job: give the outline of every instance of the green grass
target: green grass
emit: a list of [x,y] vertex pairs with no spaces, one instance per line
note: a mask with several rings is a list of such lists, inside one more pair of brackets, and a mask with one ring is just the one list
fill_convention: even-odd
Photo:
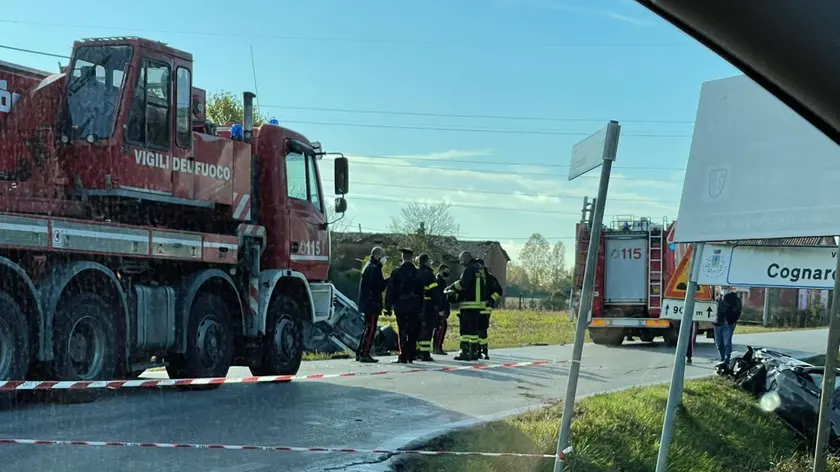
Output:
[[[675,434],[670,447],[670,472],[754,471],[795,472],[809,470],[800,440],[775,415],[761,412],[753,398],[733,387],[731,383],[719,378],[711,378],[686,382],[684,406],[678,413]],[[578,402],[570,440],[574,448],[566,469],[572,472],[649,472],[654,470],[667,395],[667,385],[634,388],[626,391],[589,397]],[[431,442],[424,448],[457,451],[554,453],[562,409],[559,404],[536,412],[453,433]],[[553,459],[461,457],[442,456],[438,457],[412,457],[403,462],[397,470],[414,471],[550,472],[553,468]],[[840,472],[840,463],[835,462],[829,470]]]
[[[511,310],[497,310],[491,315],[489,334],[490,349],[532,345],[574,343],[575,324],[569,321],[568,312],[521,311]],[[449,318],[449,326],[444,344],[444,349],[450,351],[457,350],[459,346],[459,318],[453,314]],[[741,334],[790,330],[783,328],[770,328],[754,325],[742,325],[737,326],[736,334]],[[342,352],[334,354],[314,353],[306,353],[303,360],[320,360],[351,357],[349,353]],[[394,316],[381,316],[379,320],[379,326],[391,325],[396,329],[396,320]],[[591,341],[587,330],[585,342]]]

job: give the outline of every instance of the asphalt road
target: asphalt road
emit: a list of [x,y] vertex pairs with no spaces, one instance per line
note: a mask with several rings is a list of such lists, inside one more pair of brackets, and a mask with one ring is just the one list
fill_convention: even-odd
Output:
[[[313,446],[392,450],[452,428],[521,412],[564,397],[568,368],[567,363],[542,366],[474,371],[437,372],[258,385],[225,385],[214,391],[185,392],[174,389],[110,391],[93,403],[67,405],[32,402],[9,411],[0,411],[0,437],[31,439]],[[284,452],[54,446],[0,445],[0,462],[5,470],[20,472],[52,470],[95,472],[127,471],[232,472],[304,471],[340,470],[357,472],[382,469],[387,463],[383,456]],[[661,344],[628,343],[616,349],[589,344],[585,346],[578,397],[637,385],[669,381],[674,351]],[[801,356],[819,353],[825,347],[826,330],[737,335],[734,343],[778,348]],[[571,359],[571,345],[492,350],[490,363],[534,360]],[[300,374],[408,369],[385,362],[363,366],[348,360],[306,362]],[[703,339],[687,377],[711,375],[713,362],[703,359],[717,356],[711,341]],[[440,357],[434,366],[462,364],[451,360],[452,356]],[[231,377],[248,375],[247,370],[237,368],[231,370]]]

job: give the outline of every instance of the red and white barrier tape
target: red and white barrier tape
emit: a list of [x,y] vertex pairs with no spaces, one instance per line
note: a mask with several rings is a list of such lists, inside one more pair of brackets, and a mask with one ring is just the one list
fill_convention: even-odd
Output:
[[98,381],[0,381],[0,392],[39,390],[76,390],[99,389],[153,388],[162,387],[208,385],[266,383],[272,383],[307,380],[318,380],[336,378],[406,374],[424,372],[444,372],[478,370],[535,366],[569,362],[553,360],[540,360],[525,362],[515,362],[489,365],[483,364],[426,368],[415,368],[407,370],[390,370],[371,372],[350,372],[334,374],[289,375],[273,376],[257,376],[233,378],[220,377],[216,378],[116,380]]
[[101,441],[51,440],[29,439],[12,439],[0,438],[0,445],[55,445],[101,447],[126,447],[149,448],[184,449],[216,449],[236,451],[251,450],[279,452],[322,453],[368,454],[387,455],[457,456],[511,457],[548,458],[559,458],[565,461],[565,456],[573,450],[570,446],[558,454],[477,452],[455,451],[405,450],[388,450],[366,449],[323,447],[264,446],[258,445],[236,445],[144,442]]

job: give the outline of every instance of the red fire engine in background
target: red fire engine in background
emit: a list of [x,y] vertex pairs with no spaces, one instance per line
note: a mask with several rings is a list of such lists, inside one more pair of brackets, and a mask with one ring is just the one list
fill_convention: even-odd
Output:
[[[331,244],[318,162],[325,154],[318,143],[275,123],[253,127],[253,93],[244,93],[244,123],[222,129],[205,119],[206,91],[193,86],[193,55],[159,42],[133,37],[80,40],[74,43],[70,64],[57,75],[0,62],[0,380],[38,379],[91,380],[134,377],[150,367],[165,366],[171,377],[213,377],[226,375],[231,364],[248,366],[256,374],[296,374],[302,360],[304,327],[314,325],[328,331],[340,343],[355,347],[360,335],[355,329],[356,306],[327,282]],[[348,193],[348,160],[339,154],[335,159],[335,195]],[[342,196],[335,201],[336,213],[347,210]]]
[[[686,246],[673,244],[668,240],[677,222],[670,222],[665,218],[657,223],[648,218],[616,217],[609,225],[602,228],[599,244],[589,333],[594,344],[621,345],[626,338],[633,337],[649,343],[661,335],[668,346],[675,346],[678,338],[679,321],[660,318],[665,300],[665,288],[676,274],[679,262],[685,258]],[[582,221],[576,225],[576,247],[573,285],[576,295],[580,293],[589,245],[591,226],[590,214],[595,205],[585,202]],[[698,332],[713,336],[713,328],[709,322],[700,322]],[[700,292],[709,291],[707,287]]]

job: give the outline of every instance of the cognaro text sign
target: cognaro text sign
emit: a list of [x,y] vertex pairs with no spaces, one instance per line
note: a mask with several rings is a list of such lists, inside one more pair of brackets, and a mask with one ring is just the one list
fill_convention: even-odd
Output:
[[702,250],[699,284],[763,287],[833,289],[836,272],[837,248],[832,246],[822,247],[758,246],[741,245],[729,246],[706,244]]

